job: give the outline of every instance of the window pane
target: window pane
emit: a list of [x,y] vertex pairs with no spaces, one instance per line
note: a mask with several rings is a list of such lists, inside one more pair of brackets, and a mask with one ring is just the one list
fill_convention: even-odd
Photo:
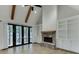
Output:
[[28,43],[28,28],[26,27],[24,27],[24,43]]
[[30,42],[32,42],[32,28],[30,28]]
[[12,25],[8,25],[7,29],[8,31],[8,46],[12,46],[13,44],[13,26]]
[[21,36],[22,38],[21,33],[21,26],[16,26],[16,45],[18,45],[22,43]]

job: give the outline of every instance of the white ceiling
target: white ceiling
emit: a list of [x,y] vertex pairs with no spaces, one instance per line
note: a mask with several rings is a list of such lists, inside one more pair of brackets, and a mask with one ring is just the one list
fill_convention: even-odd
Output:
[[66,5],[73,8],[74,9],[79,11],[79,5]]
[[[34,11],[31,12],[30,18],[29,18],[27,23],[25,23],[25,19],[28,12],[29,6],[23,7],[21,5],[17,5],[16,8],[15,13],[14,20],[11,20],[11,16],[12,6],[10,5],[0,5],[0,20],[7,22],[14,23],[22,24],[27,25],[31,25],[29,26],[34,25],[39,21],[39,20],[41,13],[41,8],[37,7],[34,6]],[[36,10],[36,14],[35,12]]]

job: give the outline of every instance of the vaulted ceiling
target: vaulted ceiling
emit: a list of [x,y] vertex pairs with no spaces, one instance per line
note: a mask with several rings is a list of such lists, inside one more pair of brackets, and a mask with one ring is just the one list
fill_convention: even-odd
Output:
[[41,12],[42,14],[41,9],[43,9],[35,6],[34,7],[33,5],[34,9],[33,12],[32,10],[27,22],[25,22],[26,17],[28,13],[29,7],[29,6],[22,7],[24,6],[20,5],[16,5],[15,11],[13,12],[15,12],[14,15],[13,19],[11,19],[12,13],[12,5],[0,5],[0,20],[1,20],[8,23],[14,23],[26,25],[31,25],[29,26],[37,24],[41,19],[42,21],[42,17],[41,14],[42,16]]

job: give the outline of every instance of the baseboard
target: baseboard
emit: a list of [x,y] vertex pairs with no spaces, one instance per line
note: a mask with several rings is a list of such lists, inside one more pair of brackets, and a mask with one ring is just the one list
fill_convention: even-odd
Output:
[[[10,48],[22,46],[28,44],[28,43],[21,45],[11,46],[7,48],[1,49],[0,50],[5,50]],[[32,44],[32,42],[29,43]]]
[[61,48],[57,48],[56,46],[55,50],[61,50],[69,52],[75,54],[79,54],[79,53],[72,51],[65,49]]
[[3,48],[5,49],[0,49],[1,50],[5,50],[9,48]]

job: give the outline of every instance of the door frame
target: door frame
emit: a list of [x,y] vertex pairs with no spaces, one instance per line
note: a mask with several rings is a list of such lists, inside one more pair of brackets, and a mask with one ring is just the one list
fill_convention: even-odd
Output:
[[[33,28],[30,26],[28,26],[15,24],[8,23],[8,25],[12,25],[13,27],[13,46],[8,46],[11,47],[21,46],[24,45],[32,43],[30,41],[30,28]],[[22,44],[18,45],[16,45],[16,34],[15,36],[16,32],[16,26],[21,26],[22,32]],[[24,37],[23,39],[24,35],[24,27],[27,27],[28,29],[28,43],[24,43]]]

